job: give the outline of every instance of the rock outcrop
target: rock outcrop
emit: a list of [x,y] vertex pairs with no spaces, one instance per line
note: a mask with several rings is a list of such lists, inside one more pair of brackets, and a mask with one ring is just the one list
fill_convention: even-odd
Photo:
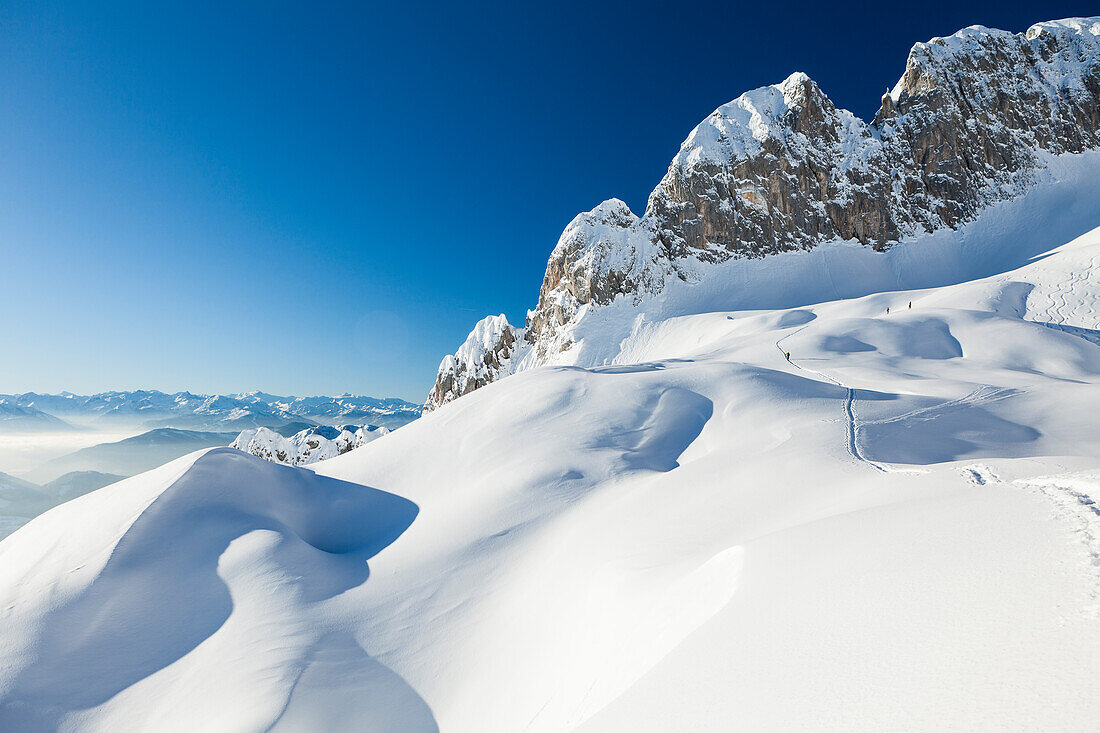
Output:
[[504,314],[486,317],[479,322],[461,347],[452,355],[447,355],[440,364],[437,381],[428,397],[424,410],[428,411],[491,382],[499,375],[510,370],[518,348],[522,348],[523,331],[510,326]]
[[266,427],[242,431],[230,446],[269,461],[295,466],[311,464],[341,455],[390,433],[387,428],[371,426],[342,426],[338,427],[320,426],[305,429],[286,437]]
[[701,265],[807,249],[835,240],[855,240],[879,251],[916,234],[961,226],[993,203],[1020,195],[1033,184],[1046,156],[1100,148],[1100,17],[1040,23],[1021,34],[975,26],[913,47],[904,72],[870,124],[835,106],[807,75],[795,72],[781,83],[748,92],[716,110],[690,133],[639,218],[621,201],[612,199],[575,218],[566,228],[550,256],[539,298],[523,329],[510,326],[502,315],[481,322],[457,354],[445,358],[425,407],[428,411],[516,370],[553,362],[574,345],[569,335],[586,313],[625,297],[636,302],[661,293],[670,279],[692,280]]

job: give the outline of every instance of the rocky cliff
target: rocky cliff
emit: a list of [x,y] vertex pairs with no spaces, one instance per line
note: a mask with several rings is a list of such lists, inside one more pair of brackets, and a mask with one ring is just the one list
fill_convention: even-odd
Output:
[[513,327],[502,315],[483,320],[457,353],[443,359],[426,411],[520,369],[566,360],[579,322],[588,314],[621,298],[636,304],[663,292],[670,280],[692,281],[707,264],[813,248],[830,241],[854,240],[880,251],[917,234],[960,227],[992,204],[1027,192],[1049,156],[1100,148],[1100,21],[1100,17],[1039,23],[1021,35],[978,26],[913,46],[900,81],[884,97],[871,124],[834,105],[812,80],[798,72],[776,85],[752,90],[716,110],[690,133],[639,218],[623,202],[612,198],[569,223],[551,254],[537,304],[523,328]]

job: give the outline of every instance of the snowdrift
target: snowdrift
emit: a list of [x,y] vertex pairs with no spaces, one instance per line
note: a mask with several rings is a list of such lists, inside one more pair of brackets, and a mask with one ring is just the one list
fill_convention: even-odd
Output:
[[[324,639],[303,624],[296,627],[287,611],[300,603],[319,603],[368,580],[370,558],[410,526],[418,510],[412,502],[384,492],[275,465],[231,448],[194,453],[157,469],[67,503],[32,521],[33,527],[0,548],[0,583],[10,592],[2,639],[8,695],[0,713],[5,730],[51,730],[79,724],[81,710],[103,705],[110,712],[94,727],[151,729],[211,727],[244,731],[264,722],[264,703],[282,706],[298,675],[289,672],[323,651]],[[196,695],[235,701],[219,712],[194,704]],[[257,643],[266,650],[246,660],[237,656]],[[144,698],[143,715],[126,704],[134,698]],[[38,620],[30,627],[19,622],[29,616]]]

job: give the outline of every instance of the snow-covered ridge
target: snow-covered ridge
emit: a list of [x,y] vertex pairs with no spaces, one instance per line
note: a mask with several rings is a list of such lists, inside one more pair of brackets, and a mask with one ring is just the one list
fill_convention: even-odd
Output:
[[[757,88],[718,108],[691,132],[672,162],[672,168],[686,168],[711,163],[723,165],[731,161],[746,159],[760,154],[770,139],[790,139],[794,131],[784,118],[793,111],[797,112],[806,102],[806,90],[814,90],[815,84],[804,72],[795,72],[778,84]],[[851,121],[851,138],[867,137],[865,124],[861,127],[857,118],[846,110],[836,110],[839,114]]]
[[338,456],[375,440],[389,433],[389,428],[373,426],[343,426],[337,427],[324,426],[304,429],[288,437],[282,435],[266,427],[242,431],[233,442],[230,447],[246,452],[269,461],[293,466],[306,465]]
[[[630,328],[630,321],[656,311],[673,316],[672,304],[711,299],[710,290],[743,288],[746,282],[728,279],[727,262],[815,249],[825,244],[851,241],[885,251],[901,242],[936,241],[936,233],[964,228],[998,203],[1017,199],[1042,184],[1058,183],[1053,157],[1080,154],[1100,147],[1100,18],[1077,18],[1038,24],[1021,34],[975,26],[913,47],[903,74],[870,124],[835,106],[809,77],[797,72],[775,85],[753,90],[718,108],[690,133],[639,217],[614,198],[573,219],[550,255],[537,305],[520,328],[499,319],[492,323],[493,343],[482,352],[468,339],[461,353],[444,359],[425,408],[429,410],[507,374],[548,363],[595,364],[614,356],[614,345]],[[614,317],[599,314],[621,299],[631,303],[634,312]],[[706,290],[692,299],[669,295],[686,283]],[[770,287],[784,289],[782,277],[769,276]],[[959,274],[937,278],[934,285],[962,279]],[[743,308],[753,304],[730,295]],[[681,312],[698,312],[696,304]]]

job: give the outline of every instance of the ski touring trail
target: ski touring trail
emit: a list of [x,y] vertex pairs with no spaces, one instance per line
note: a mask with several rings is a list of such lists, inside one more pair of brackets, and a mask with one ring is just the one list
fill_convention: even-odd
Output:
[[800,371],[814,375],[834,385],[846,390],[844,409],[846,428],[846,450],[854,460],[861,462],[880,472],[891,472],[892,470],[879,463],[868,458],[862,454],[858,441],[858,424],[854,411],[855,389],[845,384],[833,377],[815,369],[803,366],[797,363],[782,346],[783,342],[801,332],[812,324],[808,323],[774,342],[777,349],[787,362]]

